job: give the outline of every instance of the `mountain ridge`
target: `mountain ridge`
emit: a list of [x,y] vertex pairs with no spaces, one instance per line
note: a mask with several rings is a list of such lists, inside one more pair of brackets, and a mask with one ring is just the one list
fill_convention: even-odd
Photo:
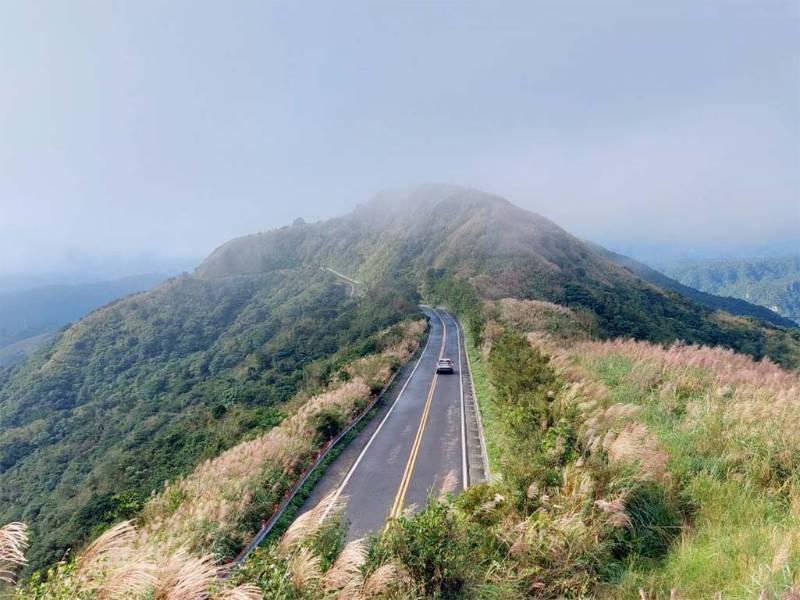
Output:
[[767,307],[749,302],[740,298],[709,293],[684,284],[645,264],[632,258],[604,248],[598,245],[594,245],[597,251],[624,268],[628,269],[638,276],[664,289],[671,290],[715,310],[722,310],[739,316],[752,317],[773,325],[788,328],[796,328],[800,325],[796,322]]
[[[714,316],[714,311],[725,307],[722,299],[713,299],[658,279],[648,272],[631,270],[631,264],[617,264],[607,250],[582,241],[544,217],[518,207],[503,198],[470,188],[433,185],[383,192],[346,215],[328,221],[284,227],[274,231],[234,239],[218,248],[196,269],[199,277],[220,277],[268,271],[306,263],[332,267],[364,281],[404,280],[410,285],[420,285],[429,269],[444,270],[471,283],[488,300],[507,296],[543,300],[587,309],[599,313],[602,335],[631,337],[663,343],[678,339],[693,343],[728,346],[762,359],[765,355],[789,365],[800,359],[794,334],[783,334],[780,328],[791,324],[771,313],[734,302],[729,306],[741,321]],[[751,316],[768,322],[749,321]]]
[[654,265],[663,272],[684,284],[706,292],[739,298],[768,308],[800,324],[800,255],[763,257],[714,259],[687,259],[672,261],[657,261]]

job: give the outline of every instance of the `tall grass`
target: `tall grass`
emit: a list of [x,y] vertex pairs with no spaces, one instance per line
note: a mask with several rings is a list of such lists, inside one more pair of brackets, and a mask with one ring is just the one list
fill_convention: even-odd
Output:
[[360,358],[346,366],[346,376],[331,383],[327,390],[300,403],[295,412],[278,426],[256,439],[240,444],[219,456],[202,464],[190,475],[169,485],[144,508],[144,531],[149,538],[166,547],[185,545],[197,552],[207,551],[224,554],[240,548],[261,520],[270,516],[293,483],[314,459],[322,446],[346,426],[348,422],[366,406],[373,392],[388,381],[393,370],[410,357],[416,348],[424,328],[424,322],[414,321],[403,324],[401,337],[385,347],[377,354]]
[[25,551],[28,545],[28,540],[27,525],[17,522],[10,523],[0,528],[0,583],[14,584],[16,570],[26,564]]
[[[673,588],[681,598],[709,597],[719,593],[728,598],[778,597],[800,586],[800,374],[765,361],[758,362],[724,349],[679,345],[663,348],[640,341],[586,342],[562,351],[557,358],[563,371],[580,390],[576,397],[585,418],[585,434],[600,442],[611,460],[615,456],[613,444],[632,430],[639,431],[624,453],[661,478],[684,522],[680,534],[659,561],[636,560],[622,578],[619,588],[610,588],[608,593],[632,596],[642,587],[650,598],[668,597]],[[602,440],[615,439],[610,447]]]
[[[296,400],[293,413],[277,427],[198,466],[192,474],[169,484],[147,503],[139,526],[127,521],[108,530],[74,559],[68,559],[50,569],[44,577],[38,574],[15,590],[19,599],[76,600],[114,598],[146,598],[150,600],[249,600],[263,595],[265,590],[246,581],[218,579],[220,561],[232,556],[257,529],[261,521],[271,515],[287,491],[328,442],[366,406],[371,396],[387,383],[392,373],[415,352],[426,325],[421,321],[408,321],[381,334],[376,353],[349,362],[327,388],[314,396]],[[345,563],[356,560],[360,554],[354,546],[336,563],[339,535],[330,536],[327,521],[317,512],[297,521],[286,533],[272,567],[279,569],[288,590],[317,597],[327,589],[334,591],[338,583],[357,581],[353,567]],[[8,556],[8,565],[17,566],[23,563],[24,529],[17,525],[7,526],[7,546],[0,545],[0,560]],[[306,539],[328,540],[329,550],[320,554],[306,543]],[[322,568],[334,564],[333,574],[323,583]],[[337,508],[326,505],[319,509],[336,517]]]
[[505,298],[490,304],[489,310],[496,313],[498,320],[518,331],[525,332],[539,332],[560,340],[583,340],[588,339],[596,335],[597,323],[592,313],[585,311],[577,311],[558,304],[537,300],[524,300],[512,298]]
[[[600,342],[578,337],[568,339],[547,330],[550,307],[528,302],[502,301],[491,307],[497,320],[486,320],[482,351],[471,360],[476,374],[509,325],[529,329],[528,340],[548,352],[562,383],[549,409],[546,435],[527,448],[511,443],[488,372],[479,391],[482,412],[494,416],[495,427],[487,427],[487,435],[494,444],[497,464],[514,464],[519,485],[542,464],[546,478],[533,478],[526,492],[532,514],[511,506],[509,480],[464,494],[456,507],[480,525],[481,548],[501,548],[500,555],[482,555],[492,566],[475,569],[470,589],[480,597],[523,597],[599,596],[611,598],[794,598],[800,589],[800,374],[763,360],[759,362],[727,350],[678,344],[668,347],[627,340]],[[568,445],[573,444],[577,453],[557,467]],[[554,464],[561,473],[560,485],[551,480]],[[584,498],[571,513],[569,497]],[[556,310],[559,317],[570,313]]]

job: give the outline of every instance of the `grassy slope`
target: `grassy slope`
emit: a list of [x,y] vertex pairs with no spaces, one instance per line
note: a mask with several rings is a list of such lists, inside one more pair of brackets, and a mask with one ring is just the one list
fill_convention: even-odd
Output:
[[596,343],[569,350],[584,382],[600,383],[609,395],[607,402],[640,407],[637,420],[645,424],[667,456],[671,491],[684,506],[685,529],[660,559],[633,561],[617,587],[609,587],[608,594],[635,597],[640,587],[665,597],[673,587],[686,598],[709,597],[718,592],[733,598],[756,597],[762,591],[781,593],[800,580],[800,538],[796,535],[800,521],[800,447],[794,433],[800,422],[800,410],[796,396],[797,376],[715,350],[686,348],[667,351],[641,345]]
[[[690,347],[666,350],[643,343],[581,341],[582,336],[569,340],[543,332],[554,327],[546,318],[559,313],[536,303],[517,303],[496,312],[507,326],[535,323],[540,327],[529,337],[556,354],[561,375],[584,391],[576,400],[593,404],[578,418],[582,428],[616,406],[626,406],[630,416],[604,422],[605,429],[618,432],[631,423],[642,423],[656,444],[653,449],[668,458],[662,484],[675,511],[683,517],[679,536],[668,532],[669,545],[652,556],[630,554],[605,584],[600,576],[594,593],[611,598],[638,598],[643,589],[649,598],[667,598],[674,588],[680,598],[710,597],[720,592],[731,598],[757,597],[762,591],[779,594],[800,583],[800,478],[800,446],[794,433],[800,424],[799,376],[768,364],[764,366],[722,350]],[[486,433],[494,467],[503,461],[499,448],[507,445],[494,390],[484,364],[487,354],[473,351],[470,355],[482,410],[487,417]]]
[[[76,558],[65,561],[50,569],[45,579],[34,577],[18,586],[15,597],[54,600],[87,600],[110,597],[131,598],[207,598],[218,600],[253,597],[254,588],[234,590],[232,580],[217,580],[218,566],[234,556],[248,538],[257,531],[261,519],[268,518],[293,484],[311,464],[326,444],[368,405],[370,398],[387,384],[393,373],[416,352],[425,330],[424,320],[402,322],[373,336],[373,352],[341,363],[339,375],[312,396],[301,394],[295,399],[284,422],[259,436],[239,444],[212,460],[202,463],[191,473],[174,481],[147,502],[137,528],[123,524],[108,531]],[[295,574],[280,577],[292,589]]]
[[[452,287],[453,282],[470,280],[483,297],[494,298],[508,294],[566,302],[592,323],[592,330],[604,336],[624,335],[664,342],[679,339],[727,344],[759,356],[768,354],[789,362],[800,362],[797,340],[784,330],[765,328],[751,321],[721,317],[674,294],[664,292],[620,269],[550,222],[495,197],[471,190],[432,188],[382,200],[356,210],[351,216],[314,225],[299,225],[234,241],[214,252],[193,277],[180,279],[159,291],[112,306],[73,327],[35,360],[16,370],[0,372],[0,420],[6,427],[0,448],[4,469],[0,501],[12,508],[5,518],[16,518],[14,489],[25,490],[25,515],[42,528],[33,557],[39,563],[96,527],[139,510],[144,495],[166,478],[190,471],[200,460],[221,452],[244,436],[271,428],[282,415],[274,409],[300,388],[323,386],[335,369],[335,352],[368,352],[369,333],[404,314],[418,285]],[[331,266],[371,286],[363,301],[352,301],[318,267]],[[210,519],[205,530],[196,532],[203,545],[204,535],[215,531],[215,519]],[[226,547],[230,531],[216,537]],[[100,491],[100,498],[87,497],[89,490]]]

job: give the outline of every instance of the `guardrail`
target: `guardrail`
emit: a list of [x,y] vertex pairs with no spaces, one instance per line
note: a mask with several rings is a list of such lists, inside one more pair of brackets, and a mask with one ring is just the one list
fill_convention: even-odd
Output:
[[467,371],[469,379],[469,387],[471,394],[472,406],[476,423],[478,434],[480,449],[480,453],[484,477],[486,482],[491,482],[492,478],[486,445],[480,407],[472,373],[468,347],[465,333],[460,321],[457,321],[458,325],[461,330],[465,356],[466,356]]

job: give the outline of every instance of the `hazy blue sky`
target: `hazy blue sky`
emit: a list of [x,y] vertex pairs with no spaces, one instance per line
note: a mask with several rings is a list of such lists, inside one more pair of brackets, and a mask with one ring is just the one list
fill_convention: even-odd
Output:
[[646,244],[692,248],[710,245],[786,243],[800,234],[800,1],[610,2],[309,2],[16,1],[0,0],[0,272],[59,268],[67,258],[135,255],[201,256],[233,236],[279,226],[300,215],[311,221],[339,214],[382,188],[428,182],[465,184],[492,191],[546,215],[578,235],[619,245]]

